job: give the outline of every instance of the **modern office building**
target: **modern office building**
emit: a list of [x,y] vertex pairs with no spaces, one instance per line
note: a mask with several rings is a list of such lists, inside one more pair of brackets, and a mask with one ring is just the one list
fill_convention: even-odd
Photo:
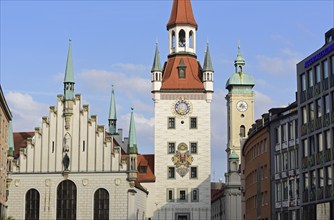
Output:
[[298,161],[299,149],[298,126],[298,120],[297,101],[284,108],[274,108],[269,110],[270,126],[270,159],[271,189],[271,219],[286,220],[293,220],[300,219],[300,211],[299,213],[300,205],[299,182],[299,166]]
[[6,205],[7,197],[6,189],[7,175],[7,153],[12,155],[12,138],[8,135],[11,128],[11,124],[12,116],[11,112],[8,106],[2,90],[1,85],[0,86],[0,218],[5,217],[7,204]]
[[301,206],[303,219],[334,219],[334,192],[333,188],[334,152],[334,27],[325,33],[325,44],[313,53],[308,56],[297,64],[298,115],[300,140],[299,150],[300,182]]

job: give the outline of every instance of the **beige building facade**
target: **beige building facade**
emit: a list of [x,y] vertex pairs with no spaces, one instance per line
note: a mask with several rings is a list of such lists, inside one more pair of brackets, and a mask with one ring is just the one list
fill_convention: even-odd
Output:
[[10,121],[12,120],[12,115],[8,106],[1,87],[0,85],[0,218],[5,216],[7,204],[6,205],[7,195],[6,191],[7,171],[7,153],[9,149],[9,144],[8,133],[10,125]]

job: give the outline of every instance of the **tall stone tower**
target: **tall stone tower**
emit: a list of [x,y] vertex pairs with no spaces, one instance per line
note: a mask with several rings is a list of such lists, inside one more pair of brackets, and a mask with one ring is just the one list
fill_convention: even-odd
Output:
[[252,76],[245,73],[244,70],[245,61],[242,56],[239,44],[237,57],[234,63],[235,68],[235,72],[228,80],[226,84],[226,89],[228,89],[228,94],[226,95],[227,105],[228,142],[226,151],[228,160],[227,163],[227,171],[225,174],[224,196],[223,209],[227,211],[222,214],[224,219],[242,219],[243,217],[241,211],[242,207],[241,194],[241,174],[239,170],[239,165],[241,157],[241,149],[248,132],[254,120],[254,93],[252,89],[255,84]]
[[211,146],[210,133],[210,111],[213,89],[213,70],[208,45],[206,50],[203,69],[197,59],[196,50],[196,33],[198,26],[194,18],[190,0],[174,0],[171,15],[167,25],[169,40],[169,52],[167,61],[162,69],[160,62],[159,50],[157,44],[152,70],[152,90],[155,113],[155,128],[154,132],[155,138],[155,174],[156,178],[154,219],[210,219],[210,151]]
[[226,89],[228,90],[228,94],[226,95],[227,105],[227,128],[228,134],[227,136],[228,140],[226,152],[228,153],[227,158],[229,158],[233,150],[241,159],[240,153],[241,151],[241,145],[240,141],[247,137],[247,132],[251,127],[254,120],[254,92],[252,89],[255,84],[252,76],[244,72],[245,61],[240,51],[240,44],[238,47],[238,52],[236,60],[234,62],[235,69],[235,73],[231,75],[226,84]]

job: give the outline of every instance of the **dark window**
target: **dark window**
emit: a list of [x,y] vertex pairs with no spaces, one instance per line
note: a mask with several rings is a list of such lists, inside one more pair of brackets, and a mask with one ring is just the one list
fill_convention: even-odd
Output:
[[193,189],[192,192],[191,198],[192,196],[191,200],[195,202],[198,201],[199,201],[198,194],[198,189]]
[[174,154],[175,152],[175,143],[168,143],[168,153],[170,154]]
[[71,220],[75,220],[76,218],[77,198],[77,190],[75,185],[72,181],[68,180],[64,180],[58,185],[57,190],[57,219],[61,220],[62,219]]
[[197,178],[197,167],[191,167],[191,176],[189,177],[193,178]]
[[173,201],[173,195],[174,193],[172,189],[167,189],[167,194],[168,192],[167,197],[167,201]]
[[191,119],[190,117],[190,128],[192,129],[196,129],[197,127],[197,118],[192,117]]
[[139,173],[146,173],[147,171],[147,166],[139,166]]
[[168,120],[168,128],[170,129],[174,129],[175,127],[175,118],[173,117],[169,117]]
[[109,218],[109,194],[107,190],[105,189],[99,188],[94,194],[94,220],[108,220]]
[[184,190],[180,190],[180,199],[181,201],[185,201],[186,199],[186,191]]
[[245,127],[246,126],[242,125],[240,127],[240,137],[245,137]]
[[197,154],[197,143],[192,143],[190,144],[191,148],[191,153],[193,154]]
[[39,213],[40,201],[40,197],[39,192],[35,189],[30,189],[26,194],[25,214],[25,219],[28,220],[35,220],[39,219]]
[[175,168],[173,167],[168,167],[168,177],[169,179],[174,178],[175,178]]

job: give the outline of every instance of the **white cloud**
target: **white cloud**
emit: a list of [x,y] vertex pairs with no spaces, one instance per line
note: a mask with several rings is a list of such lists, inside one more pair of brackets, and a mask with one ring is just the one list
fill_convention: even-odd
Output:
[[275,102],[268,96],[264,94],[257,91],[255,91],[255,96],[254,113],[254,120],[261,118],[263,113],[268,113],[268,110],[272,108],[275,108]]
[[101,70],[91,70],[86,70],[79,74],[79,79],[83,81],[82,86],[86,88],[93,89],[106,92],[111,90],[111,86],[114,84],[118,94],[124,94],[128,97],[141,96],[146,96],[150,94],[151,86],[150,82],[147,78],[143,78],[135,76],[131,76],[118,72],[109,71]]
[[119,68],[123,71],[130,72],[143,72],[148,73],[150,72],[150,68],[144,65],[140,64],[136,64],[122,63],[116,63],[118,64],[114,64],[111,66]]
[[286,48],[280,50],[280,56],[273,57],[269,57],[264,55],[257,55],[256,58],[258,62],[259,68],[265,72],[266,73],[274,75],[289,75],[293,74],[294,75],[296,71],[296,65],[300,60],[298,53]]
[[11,110],[13,114],[13,127],[14,131],[33,131],[35,127],[41,127],[41,117],[47,114],[49,109],[47,104],[37,102],[33,99],[31,95],[24,93],[9,91],[6,95],[6,99]]
[[290,40],[291,39],[289,39],[286,37],[282,35],[278,35],[278,34],[276,35],[272,35],[272,39],[276,41],[286,45],[290,45],[292,44]]

